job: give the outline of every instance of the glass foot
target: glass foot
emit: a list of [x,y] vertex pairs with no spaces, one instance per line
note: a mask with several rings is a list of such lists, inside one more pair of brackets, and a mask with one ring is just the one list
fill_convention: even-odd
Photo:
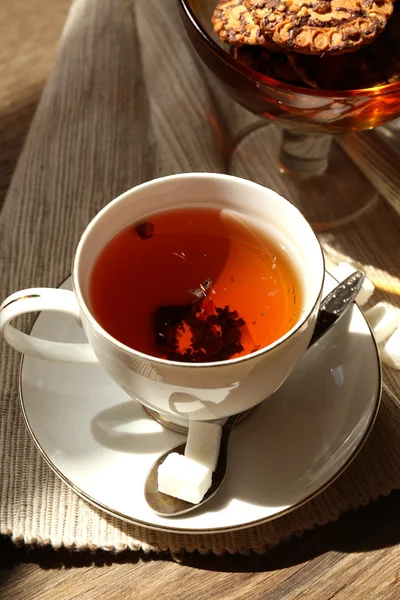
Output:
[[317,232],[327,231],[350,223],[372,207],[379,198],[379,194],[361,171],[342,149],[334,137],[298,135],[289,131],[282,132],[274,124],[259,125],[236,140],[231,157],[229,168],[231,174],[252,180],[274,190],[293,203],[303,214]]

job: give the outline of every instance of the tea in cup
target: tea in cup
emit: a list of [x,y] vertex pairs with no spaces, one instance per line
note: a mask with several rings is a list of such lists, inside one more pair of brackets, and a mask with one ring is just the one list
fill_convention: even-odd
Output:
[[[251,408],[272,394],[286,379],[304,354],[312,335],[321,297],[325,271],[322,251],[316,235],[298,210],[275,192],[246,180],[219,174],[196,173],[168,176],[139,185],[111,202],[92,220],[81,237],[74,259],[72,275],[73,291],[35,287],[15,293],[3,302],[0,312],[0,330],[8,343],[23,353],[39,358],[71,362],[97,362],[130,395],[148,408],[176,422],[188,420],[216,420]],[[81,321],[89,344],[66,344],[37,339],[15,329],[10,323],[19,314],[52,309],[71,314]]]

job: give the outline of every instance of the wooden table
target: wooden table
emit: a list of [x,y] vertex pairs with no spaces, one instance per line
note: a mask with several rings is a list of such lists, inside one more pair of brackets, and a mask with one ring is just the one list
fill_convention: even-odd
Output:
[[[72,552],[62,549],[17,547],[7,538],[0,538],[0,599],[5,600],[63,600],[116,599],[135,598],[139,600],[177,599],[192,600],[224,599],[313,600],[400,600],[400,492],[394,492],[390,496],[356,512],[347,514],[338,522],[316,530],[286,544],[263,556],[202,556],[195,554],[184,556],[182,565],[175,562],[169,554],[147,556],[141,553],[126,552],[119,555],[103,552]],[[51,67],[70,0],[15,0],[0,4],[0,24],[2,33],[0,40],[0,207],[2,202],[37,103]]]
[[183,557],[183,564],[176,564],[168,554],[148,556],[141,553],[125,552],[115,556],[107,552],[82,553],[59,550],[16,547],[6,538],[0,541],[1,566],[0,571],[0,597],[4,600],[92,600],[96,599],[121,600],[132,598],[139,600],[208,600],[214,598],[221,600],[362,600],[398,600],[400,596],[400,492],[394,492],[389,497],[356,512],[347,514],[338,522],[305,534],[300,538],[280,546],[266,555],[238,556],[201,556],[196,553]]

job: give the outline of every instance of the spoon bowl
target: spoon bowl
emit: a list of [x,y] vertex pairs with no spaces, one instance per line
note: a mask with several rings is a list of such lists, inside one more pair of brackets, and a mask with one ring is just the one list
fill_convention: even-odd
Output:
[[179,516],[196,508],[211,499],[216,493],[224,481],[227,471],[228,446],[232,430],[236,424],[246,416],[252,409],[246,411],[227,418],[222,428],[221,442],[216,470],[212,473],[212,482],[200,504],[193,504],[187,501],[162,493],[158,491],[158,468],[164,461],[168,455],[172,452],[183,455],[186,447],[186,441],[173,449],[168,450],[157,459],[152,466],[147,476],[145,483],[145,496],[146,500],[156,514],[164,517]]

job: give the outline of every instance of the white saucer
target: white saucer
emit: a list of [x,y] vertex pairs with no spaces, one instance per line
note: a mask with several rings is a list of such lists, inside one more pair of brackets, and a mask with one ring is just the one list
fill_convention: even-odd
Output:
[[[159,454],[181,442],[184,436],[163,428],[148,416],[141,406],[119,389],[99,367],[46,362],[24,357],[21,364],[20,393],[22,410],[29,430],[40,452],[57,475],[84,499],[113,515],[137,524],[164,531],[205,533],[237,530],[275,518],[299,506],[324,489],[347,467],[367,438],[378,410],[381,390],[380,363],[376,345],[361,311],[355,305],[342,320],[308,352],[294,373],[278,392],[255,409],[234,431],[230,447],[228,475],[219,494],[203,507],[185,516],[169,519],[156,516],[144,500],[143,487],[146,473]],[[84,342],[84,333],[72,318],[56,313],[39,314],[32,331],[37,336],[59,341]],[[335,286],[333,278],[327,274],[325,292]],[[70,288],[69,278],[61,287]]]

